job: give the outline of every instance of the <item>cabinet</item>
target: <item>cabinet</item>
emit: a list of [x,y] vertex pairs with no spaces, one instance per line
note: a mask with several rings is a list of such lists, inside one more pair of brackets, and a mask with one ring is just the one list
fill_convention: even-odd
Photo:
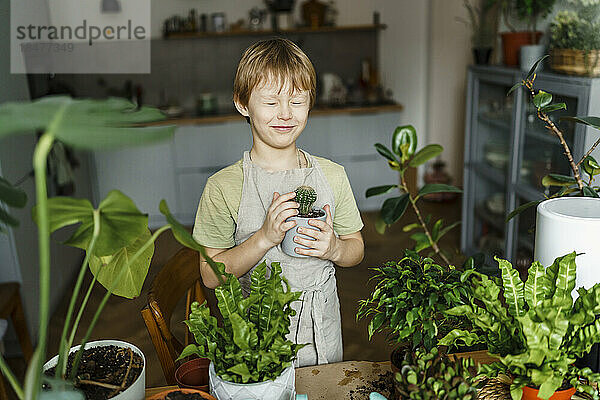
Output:
[[[461,245],[463,252],[469,255],[479,252],[486,254],[486,264],[493,269],[498,267],[492,256],[507,258],[521,269],[528,267],[533,260],[535,217],[536,213],[535,206],[506,223],[506,216],[517,207],[530,201],[542,199],[551,192],[541,185],[541,178],[550,172],[571,175],[569,165],[557,137],[553,136],[538,119],[529,94],[526,90],[517,90],[507,97],[509,89],[525,77],[525,72],[516,69],[493,66],[473,66],[468,69],[467,106],[465,139],[464,190],[462,213]],[[568,109],[552,113],[551,117],[562,130],[576,160],[580,159],[598,138],[599,132],[581,125],[559,120],[561,116],[600,115],[600,79],[578,78],[542,72],[537,77],[535,87],[553,94],[555,102],[565,102]],[[600,152],[597,148],[593,154],[598,159]]]

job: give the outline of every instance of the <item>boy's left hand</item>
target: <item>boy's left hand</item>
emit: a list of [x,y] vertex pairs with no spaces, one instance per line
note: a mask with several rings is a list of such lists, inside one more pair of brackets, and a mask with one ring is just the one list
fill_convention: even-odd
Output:
[[304,249],[297,246],[296,253],[304,255],[311,256],[326,260],[334,260],[338,249],[338,239],[335,235],[333,228],[333,224],[329,205],[325,205],[324,209],[326,213],[326,221],[311,219],[307,223],[319,229],[314,229],[302,227],[297,228],[298,232],[315,240],[305,239],[295,235],[294,242],[310,248]]

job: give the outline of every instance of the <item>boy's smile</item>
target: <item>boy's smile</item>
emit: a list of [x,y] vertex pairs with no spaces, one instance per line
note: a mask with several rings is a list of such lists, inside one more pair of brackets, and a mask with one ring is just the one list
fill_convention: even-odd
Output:
[[283,86],[271,80],[264,85],[257,87],[252,91],[247,106],[236,103],[236,107],[241,114],[249,117],[252,129],[254,144],[259,146],[264,145],[268,147],[279,149],[285,149],[291,146],[295,147],[295,142],[305,127],[310,107],[309,92],[305,90],[292,90],[288,81]]

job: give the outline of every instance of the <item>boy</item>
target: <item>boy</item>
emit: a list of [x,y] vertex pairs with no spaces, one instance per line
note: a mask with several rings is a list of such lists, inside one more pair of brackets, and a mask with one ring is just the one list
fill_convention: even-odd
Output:
[[[297,343],[309,343],[298,352],[296,366],[302,366],[342,361],[341,325],[334,266],[349,267],[358,264],[363,259],[364,245],[360,231],[363,224],[344,169],[331,161],[310,155],[296,147],[296,141],[306,125],[310,108],[314,105],[316,85],[315,71],[308,57],[292,42],[286,39],[277,38],[259,42],[249,47],[242,56],[235,78],[233,98],[236,108],[247,120],[251,127],[253,142],[251,150],[244,152],[242,160],[219,171],[208,179],[198,207],[193,234],[195,239],[205,247],[209,256],[226,265],[226,269],[240,279],[245,295],[249,292],[251,270],[261,262],[279,262],[292,290],[303,292],[301,300],[292,305],[297,312],[291,322],[289,339]],[[286,231],[294,227],[296,222],[286,220],[299,212],[293,189],[306,183],[317,191],[316,207],[324,207],[327,221],[312,220],[308,222],[315,228],[300,231],[315,240],[306,240],[296,236],[294,241],[310,249],[295,248],[298,254],[312,256],[307,258],[291,257],[282,252],[280,244]],[[206,262],[201,262],[201,276],[206,286],[212,288],[218,285],[216,277]]]

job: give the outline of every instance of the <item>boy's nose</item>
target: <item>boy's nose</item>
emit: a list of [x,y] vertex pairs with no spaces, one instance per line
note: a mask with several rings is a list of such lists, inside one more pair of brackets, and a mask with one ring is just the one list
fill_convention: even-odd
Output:
[[291,119],[292,117],[292,115],[290,107],[287,105],[281,105],[279,108],[278,114],[278,118],[284,120]]

